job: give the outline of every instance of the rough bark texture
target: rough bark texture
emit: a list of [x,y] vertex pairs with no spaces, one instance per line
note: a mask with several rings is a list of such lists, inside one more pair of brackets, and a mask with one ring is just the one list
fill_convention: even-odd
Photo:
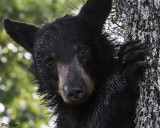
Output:
[[137,107],[137,117],[135,120],[137,124],[136,128],[160,128],[160,0],[115,0],[117,3],[122,20],[122,23],[124,23],[124,30],[125,40],[141,40],[146,43],[146,48],[149,53],[150,54],[146,57],[146,61],[150,64],[145,74],[144,79],[140,84],[140,96]]

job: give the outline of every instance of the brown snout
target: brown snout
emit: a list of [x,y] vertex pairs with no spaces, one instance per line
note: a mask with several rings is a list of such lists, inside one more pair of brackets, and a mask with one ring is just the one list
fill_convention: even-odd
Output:
[[76,57],[68,64],[64,63],[58,63],[57,65],[58,69],[59,81],[59,85],[58,91],[62,98],[64,102],[68,103],[69,104],[77,104],[82,103],[92,94],[94,86],[94,82],[90,77],[85,71],[81,65]]

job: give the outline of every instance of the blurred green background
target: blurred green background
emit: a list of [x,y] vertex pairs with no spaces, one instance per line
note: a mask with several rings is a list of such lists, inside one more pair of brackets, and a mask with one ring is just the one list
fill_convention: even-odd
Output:
[[8,126],[9,122],[13,124],[18,124],[18,128],[49,128],[50,117],[48,113],[49,112],[45,106],[41,104],[40,97],[36,94],[35,90],[37,86],[32,84],[33,77],[31,73],[29,73],[28,68],[29,63],[31,59],[31,55],[24,50],[24,49],[13,42],[5,32],[3,28],[2,23],[3,18],[8,18],[13,20],[17,20],[23,22],[40,25],[40,24],[44,24],[45,21],[54,21],[56,17],[60,17],[68,13],[76,13],[76,7],[80,7],[79,6],[86,1],[84,0],[0,0],[0,127],[2,127],[2,122],[5,127],[12,127]]

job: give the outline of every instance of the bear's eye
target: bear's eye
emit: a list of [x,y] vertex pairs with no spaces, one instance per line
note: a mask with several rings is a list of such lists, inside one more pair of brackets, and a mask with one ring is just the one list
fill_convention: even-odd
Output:
[[79,56],[81,57],[85,57],[88,53],[88,49],[86,48],[82,48],[79,52]]
[[51,67],[55,66],[55,60],[52,58],[48,58],[46,61],[46,65],[47,67]]

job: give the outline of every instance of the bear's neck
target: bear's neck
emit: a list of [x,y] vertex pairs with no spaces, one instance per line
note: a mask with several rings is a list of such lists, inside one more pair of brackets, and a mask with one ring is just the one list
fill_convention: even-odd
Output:
[[85,103],[73,106],[74,105],[70,105],[63,103],[58,103],[57,110],[58,115],[57,122],[58,128],[84,128],[86,121],[90,118],[89,115],[91,115],[92,111],[94,111],[95,108],[94,107],[96,103],[96,94],[94,94],[89,98],[91,99],[88,99]]
[[91,96],[87,101],[88,102],[81,104],[83,105],[71,106],[66,104],[62,102],[57,104],[57,116],[58,114],[57,121],[57,128],[134,128],[135,126],[134,120],[135,114],[136,103],[137,97],[131,89],[126,86],[126,82],[123,79],[120,74],[115,73],[110,76],[101,86],[100,90]]
[[[102,77],[101,79],[99,78],[100,79],[95,82],[95,90],[88,100],[82,104],[74,105],[69,105],[65,103],[61,99],[61,101],[59,100],[57,107],[57,116],[58,114],[57,122],[58,128],[88,128],[88,123],[93,123],[91,122],[87,122],[90,121],[92,119],[91,115],[95,116],[94,115],[92,114],[98,112],[99,110],[97,108],[100,103],[102,108],[106,108],[107,106],[107,104],[103,104],[104,100],[105,100],[104,95],[106,94],[105,87],[105,82]],[[102,116],[105,113],[101,113]],[[93,128],[96,128],[96,126],[94,127],[93,125]],[[102,100],[101,98],[102,96]],[[100,118],[99,116],[98,118]],[[101,128],[100,126],[99,128]]]

